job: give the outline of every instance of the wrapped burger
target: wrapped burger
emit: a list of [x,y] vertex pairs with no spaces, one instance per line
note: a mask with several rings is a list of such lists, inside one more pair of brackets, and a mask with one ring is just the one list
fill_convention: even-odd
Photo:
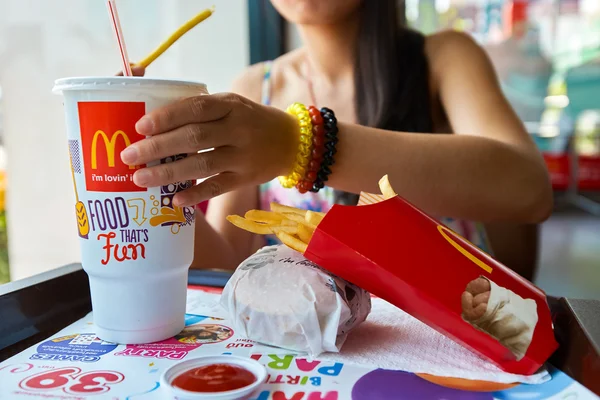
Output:
[[370,293],[326,271],[306,259],[299,253],[283,245],[263,248],[240,264],[223,291],[221,303],[228,312],[236,331],[255,341],[265,344],[300,352],[305,352],[314,357],[324,352],[338,352],[343,344],[349,332],[365,320],[371,308]]

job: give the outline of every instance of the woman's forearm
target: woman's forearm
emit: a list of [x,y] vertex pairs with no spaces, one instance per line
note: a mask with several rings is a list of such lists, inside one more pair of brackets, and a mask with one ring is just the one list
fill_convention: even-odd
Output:
[[534,147],[512,145],[489,138],[465,135],[417,134],[394,132],[354,125],[340,123],[338,150],[329,185],[337,189],[355,192],[363,191],[378,192],[377,183],[381,176],[388,174],[394,188],[400,195],[432,215],[483,221],[502,221],[539,222],[547,217],[552,207],[551,189],[543,162]]
[[194,255],[194,259],[191,268],[194,269],[221,269],[230,270],[235,268],[239,263],[239,257],[236,251],[226,239],[226,238],[214,229],[203,216],[198,216],[196,219]]
[[220,269],[233,270],[245,259],[263,245],[262,241],[253,234],[237,228],[227,221],[226,217],[233,214],[242,215],[249,210],[258,207],[258,189],[253,186],[247,186],[230,193],[211,199],[206,215],[197,215],[196,220],[194,261],[191,268],[202,269]]

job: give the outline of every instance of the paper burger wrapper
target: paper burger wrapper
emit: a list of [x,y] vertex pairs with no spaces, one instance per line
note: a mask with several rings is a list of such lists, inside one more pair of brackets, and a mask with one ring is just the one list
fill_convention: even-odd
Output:
[[283,245],[265,247],[241,263],[225,287],[221,297],[221,304],[228,312],[233,323],[235,331],[255,341],[268,345],[305,353],[313,358],[324,352],[338,352],[343,344],[349,332],[366,319],[371,307],[370,294],[363,290],[324,270],[304,257],[299,253]]
[[[551,316],[544,292],[506,267],[448,228],[399,197],[383,201],[382,196],[363,194],[358,207],[335,205],[318,226],[308,246],[305,257],[338,276],[390,302],[441,333],[493,362],[505,371],[518,374],[532,374],[541,367],[558,346],[554,337]],[[461,300],[468,285],[479,278],[488,282],[489,298],[485,312],[479,319],[466,320],[469,311],[464,309]]]

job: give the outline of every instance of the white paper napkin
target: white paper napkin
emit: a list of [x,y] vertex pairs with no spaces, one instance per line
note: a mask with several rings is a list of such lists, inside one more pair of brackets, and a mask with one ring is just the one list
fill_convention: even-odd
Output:
[[506,383],[518,382],[536,384],[549,380],[550,376],[545,368],[530,376],[519,375],[507,373],[488,361],[475,354],[384,300],[376,298],[372,302],[372,310],[366,321],[352,332],[347,339],[340,353],[327,353],[320,355],[318,359],[335,361],[417,373],[426,373],[434,375]]

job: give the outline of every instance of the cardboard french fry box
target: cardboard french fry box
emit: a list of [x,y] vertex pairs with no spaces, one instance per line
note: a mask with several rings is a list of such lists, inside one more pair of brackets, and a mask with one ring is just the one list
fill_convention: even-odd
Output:
[[[506,267],[448,228],[399,197],[384,200],[381,196],[362,193],[359,206],[334,206],[317,227],[305,253],[305,257],[333,273],[357,285],[395,305],[436,330],[491,361],[507,372],[527,375],[536,372],[559,346],[554,337],[551,316],[544,292]],[[474,306],[482,299],[487,300],[483,305]]]

